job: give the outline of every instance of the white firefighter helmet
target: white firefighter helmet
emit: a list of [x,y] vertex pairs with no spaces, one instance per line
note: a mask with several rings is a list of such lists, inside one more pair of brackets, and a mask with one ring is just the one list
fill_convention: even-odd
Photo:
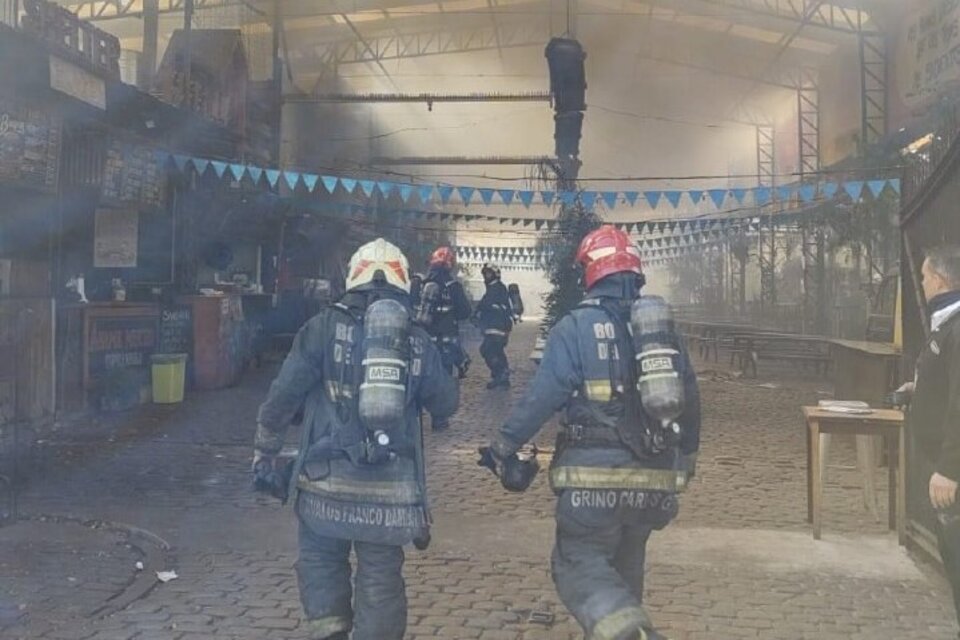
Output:
[[410,278],[408,261],[399,248],[381,237],[360,247],[353,255],[350,260],[346,280],[346,290],[351,291],[373,283],[379,276],[387,284],[409,293],[410,289]]

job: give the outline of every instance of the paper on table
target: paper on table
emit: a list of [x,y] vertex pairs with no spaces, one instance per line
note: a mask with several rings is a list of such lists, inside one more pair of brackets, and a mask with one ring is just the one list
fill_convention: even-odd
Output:
[[820,400],[818,406],[823,410],[838,413],[858,415],[865,415],[874,412],[867,403],[860,401],[822,400]]

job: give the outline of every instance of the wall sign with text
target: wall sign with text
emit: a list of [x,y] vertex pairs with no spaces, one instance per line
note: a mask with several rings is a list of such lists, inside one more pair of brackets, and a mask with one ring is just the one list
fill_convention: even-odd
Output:
[[51,114],[43,110],[12,100],[0,99],[0,183],[5,182],[21,186],[35,187],[47,191],[55,191],[58,183],[58,168],[61,143],[61,129],[59,121]]

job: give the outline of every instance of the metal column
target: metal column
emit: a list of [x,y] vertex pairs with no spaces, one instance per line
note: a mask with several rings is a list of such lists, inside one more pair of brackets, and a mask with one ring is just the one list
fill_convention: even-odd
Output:
[[[803,331],[822,334],[826,331],[827,310],[826,289],[826,231],[820,223],[808,224],[801,227],[801,255],[803,271],[802,283],[803,305]],[[821,169],[819,105],[819,88],[816,70],[804,69],[801,73],[801,81],[797,91],[798,117],[799,167],[800,181],[816,180]]]
[[882,33],[860,29],[858,35],[861,91],[861,155],[867,148],[880,142],[886,133],[887,91],[887,57],[886,40]]
[[[775,307],[777,300],[776,282],[777,234],[773,210],[763,221],[758,236],[758,257],[761,283],[761,307],[765,309]],[[775,188],[775,132],[772,125],[756,125],[757,140],[758,186]]]

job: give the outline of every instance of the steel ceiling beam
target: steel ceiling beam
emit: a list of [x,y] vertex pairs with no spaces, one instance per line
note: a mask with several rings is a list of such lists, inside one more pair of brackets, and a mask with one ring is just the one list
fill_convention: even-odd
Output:
[[550,37],[548,26],[541,23],[502,24],[499,29],[489,26],[466,29],[438,29],[405,35],[392,34],[366,37],[366,47],[354,39],[344,39],[302,47],[291,54],[296,62],[313,61],[320,63],[322,76],[330,74],[340,65],[376,62],[459,53],[545,45]]
[[370,165],[383,166],[489,166],[544,165],[552,167],[556,167],[558,160],[550,156],[478,156],[474,157],[464,156],[403,156],[399,157],[374,157],[369,160]]
[[799,23],[806,26],[816,27],[847,34],[856,35],[862,32],[879,32],[879,29],[869,14],[859,9],[844,7],[812,0],[698,0],[703,3],[750,14],[775,18],[786,22]]
[[431,107],[434,103],[468,103],[491,102],[552,102],[552,95],[548,90],[538,92],[506,93],[433,94],[429,93],[411,94],[386,94],[382,93],[364,94],[344,94],[292,95],[284,96],[283,101],[287,103],[312,104],[373,103],[424,103]]

